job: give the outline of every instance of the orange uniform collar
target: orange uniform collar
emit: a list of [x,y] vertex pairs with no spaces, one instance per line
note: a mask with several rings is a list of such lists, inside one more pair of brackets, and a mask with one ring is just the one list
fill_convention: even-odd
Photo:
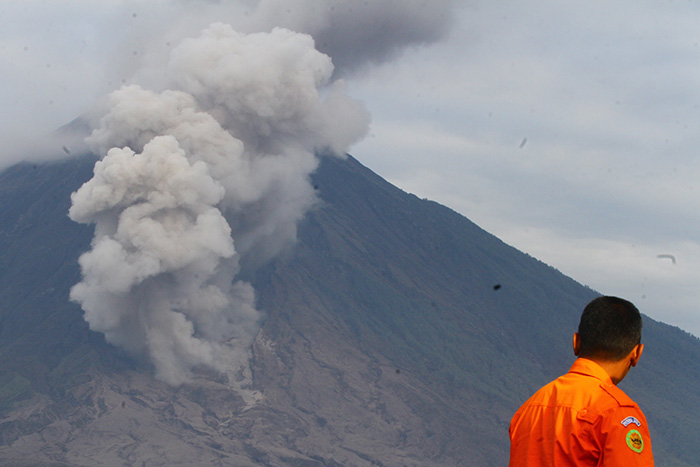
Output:
[[612,380],[606,371],[594,361],[584,358],[579,357],[570,368],[569,373],[575,373],[593,377],[600,380],[602,383],[612,385]]

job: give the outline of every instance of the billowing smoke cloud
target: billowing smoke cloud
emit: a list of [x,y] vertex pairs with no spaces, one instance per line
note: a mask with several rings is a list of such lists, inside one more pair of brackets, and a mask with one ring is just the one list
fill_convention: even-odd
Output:
[[169,90],[158,92],[135,85],[126,86],[110,94],[107,110],[87,142],[103,158],[95,164],[94,177],[72,195],[71,219],[96,225],[91,250],[79,258],[84,279],[71,290],[71,298],[81,304],[91,329],[104,333],[109,342],[151,360],[159,378],[174,385],[187,381],[198,367],[209,367],[229,376],[231,381],[244,384],[249,347],[258,329],[260,317],[251,285],[237,279],[242,264],[253,265],[266,261],[295,240],[297,223],[316,200],[308,178],[317,165],[316,151],[341,153],[367,132],[369,117],[363,107],[344,94],[342,82],[331,82],[334,68],[330,58],[316,50],[311,36],[277,28],[268,33],[240,34],[226,24],[213,24],[195,38],[187,39],[171,51],[167,67]]

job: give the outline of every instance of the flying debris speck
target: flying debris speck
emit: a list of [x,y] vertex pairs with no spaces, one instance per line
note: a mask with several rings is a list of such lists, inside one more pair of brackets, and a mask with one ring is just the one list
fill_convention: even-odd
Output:
[[676,263],[676,259],[674,255],[670,254],[660,254],[656,256],[658,257],[656,258],[665,258],[670,259],[673,264],[675,265]]

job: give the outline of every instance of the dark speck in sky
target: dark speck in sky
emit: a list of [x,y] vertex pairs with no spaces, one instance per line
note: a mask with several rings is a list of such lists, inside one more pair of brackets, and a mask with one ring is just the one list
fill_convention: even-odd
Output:
[[674,255],[670,254],[661,254],[657,255],[657,258],[661,258],[670,259],[673,265],[674,264],[675,266],[676,262],[676,259]]

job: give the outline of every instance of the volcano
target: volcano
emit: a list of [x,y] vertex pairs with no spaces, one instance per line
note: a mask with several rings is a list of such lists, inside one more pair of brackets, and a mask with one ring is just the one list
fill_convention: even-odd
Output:
[[[132,356],[106,342],[103,334],[91,331],[79,306],[69,300],[69,291],[80,279],[78,257],[89,248],[94,229],[69,220],[70,195],[91,177],[96,157],[89,154],[53,163],[16,165],[0,173],[0,460],[5,465],[60,466],[116,465],[329,466],[498,466],[508,463],[508,423],[513,412],[535,389],[567,370],[574,358],[570,341],[584,305],[598,294],[542,262],[511,247],[449,208],[407,193],[386,182],[354,158],[323,157],[311,183],[319,200],[299,224],[296,243],[268,262],[242,267],[241,276],[252,284],[263,319],[250,350],[250,386],[236,390],[213,369],[199,368],[190,382],[173,386],[155,378],[151,363]],[[700,421],[693,415],[700,407],[700,342],[689,333],[645,317],[643,339],[647,349],[640,364],[621,385],[641,406],[648,418],[657,465],[698,466],[694,433],[700,431]]]

